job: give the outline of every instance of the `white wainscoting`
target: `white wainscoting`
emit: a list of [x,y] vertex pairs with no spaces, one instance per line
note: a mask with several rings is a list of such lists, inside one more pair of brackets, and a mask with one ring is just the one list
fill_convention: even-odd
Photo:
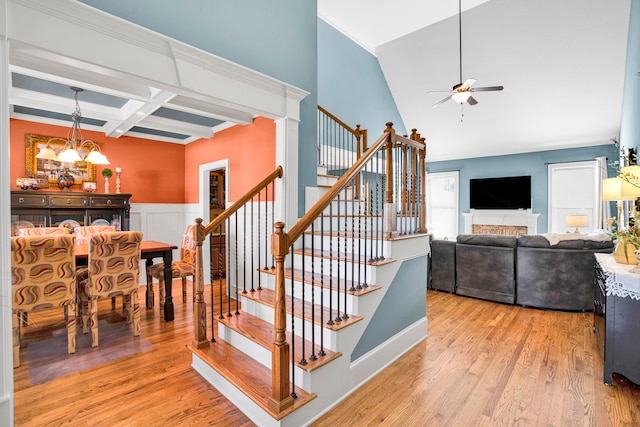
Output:
[[[143,232],[143,240],[154,240],[172,244],[180,247],[185,228],[188,225],[195,224],[195,218],[202,216],[198,213],[198,204],[140,204],[132,203],[130,211],[130,229]],[[204,280],[205,284],[209,284],[209,269],[208,262],[205,262]],[[173,251],[173,260],[177,260],[181,257],[178,249]],[[140,282],[146,284],[146,275],[141,273]],[[209,260],[208,247],[203,255],[205,260]],[[159,262],[162,260],[158,259],[153,262]],[[141,270],[144,271],[144,262]]]

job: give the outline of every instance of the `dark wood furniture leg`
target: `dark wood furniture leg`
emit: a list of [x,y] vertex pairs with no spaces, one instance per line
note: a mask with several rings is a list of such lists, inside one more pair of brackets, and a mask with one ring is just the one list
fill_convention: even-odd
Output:
[[174,310],[172,298],[172,250],[171,249],[164,251],[163,255],[164,267],[164,278],[166,295],[165,299],[164,312],[165,321],[174,321]]

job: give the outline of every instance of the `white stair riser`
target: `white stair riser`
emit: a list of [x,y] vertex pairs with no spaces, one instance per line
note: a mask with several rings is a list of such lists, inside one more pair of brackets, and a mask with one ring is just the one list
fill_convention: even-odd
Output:
[[[372,267],[364,263],[364,257],[362,263],[335,259],[322,258],[318,257],[304,256],[304,269],[309,272],[331,276],[337,279],[339,277],[343,281],[345,277],[350,281],[361,282],[370,282],[372,278]],[[294,254],[293,261],[294,269],[302,269],[303,263],[303,256],[300,254]]]
[[324,174],[318,174],[317,179],[317,185],[322,186],[332,186],[338,181],[339,177],[337,176],[330,175]]
[[[316,340],[319,344],[321,337],[325,348],[336,352],[336,335],[340,331],[334,331],[320,326],[316,324],[312,325],[311,322],[305,322],[304,329],[306,339],[310,341],[313,327]],[[259,303],[250,299],[242,298],[242,306],[244,311],[269,323],[273,323],[274,313],[273,308]],[[294,323],[295,328],[294,332],[296,336],[302,336],[302,322],[300,318],[296,317]],[[287,313],[286,320],[286,331],[292,332],[291,323],[291,315]],[[330,319],[324,319],[325,322]]]
[[[243,352],[262,365],[270,369],[272,366],[272,355],[271,351],[257,344],[231,328],[227,328],[224,324],[220,324],[218,338],[227,342]],[[311,384],[311,379],[307,377],[313,376],[313,372],[308,372],[295,365],[294,373],[297,386],[302,387],[305,391],[310,392],[310,390],[304,388],[304,384]],[[288,364],[291,366],[292,362]]]

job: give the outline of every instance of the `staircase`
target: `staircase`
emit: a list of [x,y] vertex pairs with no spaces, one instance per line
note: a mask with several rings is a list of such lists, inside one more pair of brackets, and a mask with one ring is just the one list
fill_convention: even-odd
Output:
[[[426,299],[428,236],[420,226],[419,203],[412,204],[408,200],[418,200],[415,183],[396,192],[400,195],[397,205],[386,203],[385,210],[395,205],[392,215],[382,213],[380,194],[390,194],[384,190],[372,191],[371,186],[381,186],[366,176],[361,170],[357,178],[339,178],[322,165],[318,170],[318,187],[306,190],[308,216],[314,211],[320,212],[305,226],[295,226],[286,234],[281,223],[274,223],[275,233],[271,238],[271,249],[275,262],[271,267],[259,254],[257,264],[245,262],[244,268],[253,268],[260,277],[248,290],[239,284],[239,277],[227,279],[227,294],[237,296],[239,304],[222,305],[214,323],[214,342],[205,344],[197,326],[194,340],[192,366],[259,426],[307,426],[427,336]],[[370,152],[380,151],[389,132]],[[202,318],[202,312],[193,308],[196,319]]]

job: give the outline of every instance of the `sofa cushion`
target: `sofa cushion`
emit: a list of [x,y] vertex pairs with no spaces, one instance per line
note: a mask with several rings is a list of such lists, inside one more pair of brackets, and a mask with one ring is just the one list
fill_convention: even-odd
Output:
[[551,245],[549,239],[543,235],[521,235],[518,239],[517,245],[520,247],[543,248],[558,249],[587,249],[591,250],[610,249],[614,246],[611,240],[602,241],[589,238],[589,236],[574,236],[569,240],[560,240],[557,244]]
[[462,234],[457,236],[457,243],[462,244],[500,247],[515,248],[518,241],[516,236],[511,236],[487,234]]

